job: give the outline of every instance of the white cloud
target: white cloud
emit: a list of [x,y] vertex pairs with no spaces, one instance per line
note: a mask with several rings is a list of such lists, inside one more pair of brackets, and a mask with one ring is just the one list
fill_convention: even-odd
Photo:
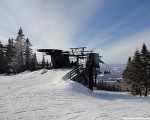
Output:
[[3,39],[3,36],[0,35],[0,40]]
[[[23,28],[25,36],[29,38],[31,42],[34,46],[33,47],[35,50],[41,48],[59,49],[63,49],[67,50],[71,47],[78,47],[74,46],[76,41],[75,42],[76,34],[88,23],[93,16],[96,10],[103,5],[102,0],[31,0],[14,0],[11,2],[8,0],[0,0],[0,35],[5,37],[0,38],[1,40],[11,37],[16,37],[18,30],[20,26]],[[111,63],[120,63],[124,62],[125,63],[129,55],[132,56],[137,48],[141,49],[141,46],[144,42],[150,45],[150,39],[149,30],[121,39],[115,40],[114,44],[109,44],[106,49],[97,48],[96,51],[103,55],[104,61]],[[118,33],[116,34],[119,35],[118,31],[123,29],[129,29],[123,27],[131,21],[132,21],[133,17],[132,17],[135,11],[127,17],[125,17],[126,19],[114,25],[99,31],[100,33],[96,35],[87,43],[87,48],[89,49],[93,48],[98,45],[101,45],[109,40],[113,38],[114,33]],[[38,58],[41,57],[41,54],[37,54]]]
[[137,33],[131,36],[129,36],[126,38],[124,38],[117,41],[119,42],[114,42],[114,44],[108,45],[106,49],[105,50],[103,49],[97,49],[97,53],[98,51],[103,57],[102,59],[108,63],[126,63],[129,56],[133,56],[136,49],[142,50],[141,49],[144,42],[146,44],[148,49],[150,50],[150,30],[145,30],[147,31],[143,31],[139,33]]
[[76,33],[77,32],[82,28],[87,21],[92,17],[93,13],[99,5],[100,1],[84,0],[80,0],[74,1],[66,0],[60,1],[62,0],[54,1],[56,0],[47,1],[49,0],[42,1],[44,0],[38,0],[34,1],[28,0],[13,0],[15,1],[11,2],[8,0],[3,1],[3,0],[0,3],[0,10],[1,18],[0,27],[1,27],[3,23],[3,29],[0,29],[0,31],[6,30],[4,31],[12,34],[8,37],[12,36],[16,37],[17,32],[20,26],[23,28],[25,36],[30,38],[32,44],[33,44],[35,49],[42,48],[49,48],[64,49],[68,49],[73,46],[74,42],[75,41],[72,41]]

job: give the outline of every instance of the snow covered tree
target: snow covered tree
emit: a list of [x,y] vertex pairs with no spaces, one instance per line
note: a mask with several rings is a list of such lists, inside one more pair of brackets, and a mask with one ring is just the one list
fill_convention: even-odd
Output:
[[22,72],[26,70],[36,70],[37,68],[37,63],[36,54],[33,54],[32,51],[31,46],[32,46],[28,38],[26,40],[24,37],[23,31],[21,27],[20,28],[16,39],[9,39],[8,41],[8,45],[4,46],[3,46],[0,41],[0,73],[2,73],[5,69],[5,72],[10,73],[17,73]]
[[26,40],[25,40],[22,28],[20,27],[17,38],[16,39],[15,47],[16,49],[16,57],[15,61],[16,59],[15,66],[17,67],[17,71],[18,73],[24,71],[25,67],[25,44]]
[[15,60],[16,50],[13,44],[13,39],[10,39],[9,38],[7,47],[6,52],[6,69],[7,73],[16,73],[17,69],[17,66],[15,66]]
[[17,52],[16,53],[16,64],[18,68],[18,72],[21,72],[27,70],[35,70],[36,68],[37,61],[36,59],[36,55],[31,52],[33,52],[31,46],[32,46],[28,38],[26,39],[24,38],[25,34],[24,36],[22,28],[20,28],[18,34],[16,41],[15,46]]

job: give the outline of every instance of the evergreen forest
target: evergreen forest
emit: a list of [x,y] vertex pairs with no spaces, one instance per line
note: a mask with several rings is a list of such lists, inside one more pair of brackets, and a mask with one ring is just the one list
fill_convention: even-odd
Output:
[[150,95],[150,53],[146,46],[146,44],[143,44],[141,51],[137,50],[135,52],[133,57],[129,57],[127,63],[127,65],[122,75],[126,90],[131,92],[133,96],[134,95],[147,96],[149,93]]
[[7,45],[3,45],[0,41],[0,73],[5,73],[9,74],[11,73],[16,74],[27,70],[31,70],[32,71],[37,69],[37,62],[36,55],[33,51],[31,47],[32,46],[29,39],[27,38],[25,38],[25,36],[21,27],[20,28],[18,32],[18,34],[16,38],[17,39],[8,39],[8,43]]

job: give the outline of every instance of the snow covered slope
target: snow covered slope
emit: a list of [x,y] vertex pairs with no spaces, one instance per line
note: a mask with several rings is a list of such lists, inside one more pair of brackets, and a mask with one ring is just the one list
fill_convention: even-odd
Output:
[[91,92],[90,90],[83,86],[78,83],[68,80],[66,74],[71,70],[63,69],[58,69],[56,70],[41,70],[33,72],[25,72],[17,75],[11,76],[0,76],[0,120],[103,120],[101,119],[108,120],[122,120],[129,117],[135,118],[141,118],[145,117],[150,119],[150,97],[144,98],[134,97],[129,95],[126,93],[118,93],[102,91]]

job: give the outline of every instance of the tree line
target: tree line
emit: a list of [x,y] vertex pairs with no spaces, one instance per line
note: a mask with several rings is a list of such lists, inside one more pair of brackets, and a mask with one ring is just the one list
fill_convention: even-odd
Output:
[[[97,84],[97,90],[101,90],[114,91],[123,91],[121,87],[118,85],[110,85],[110,84],[105,81],[107,80],[100,80]],[[121,81],[116,81],[118,83]]]
[[137,50],[135,52],[133,57],[131,58],[130,56],[128,59],[127,65],[122,75],[123,79],[124,84],[125,82],[126,89],[132,93],[133,95],[148,96],[146,95],[150,94],[150,50],[149,52],[146,46],[146,44],[143,44],[141,51]]
[[3,45],[0,41],[0,73],[18,73],[22,72],[26,70],[36,70],[37,68],[37,62],[36,55],[37,54],[33,53],[31,46],[32,46],[28,38],[26,40],[25,38],[25,34],[24,36],[23,31],[21,27],[18,32],[17,38],[16,39],[12,39],[14,38],[8,40],[8,44],[7,45]]

